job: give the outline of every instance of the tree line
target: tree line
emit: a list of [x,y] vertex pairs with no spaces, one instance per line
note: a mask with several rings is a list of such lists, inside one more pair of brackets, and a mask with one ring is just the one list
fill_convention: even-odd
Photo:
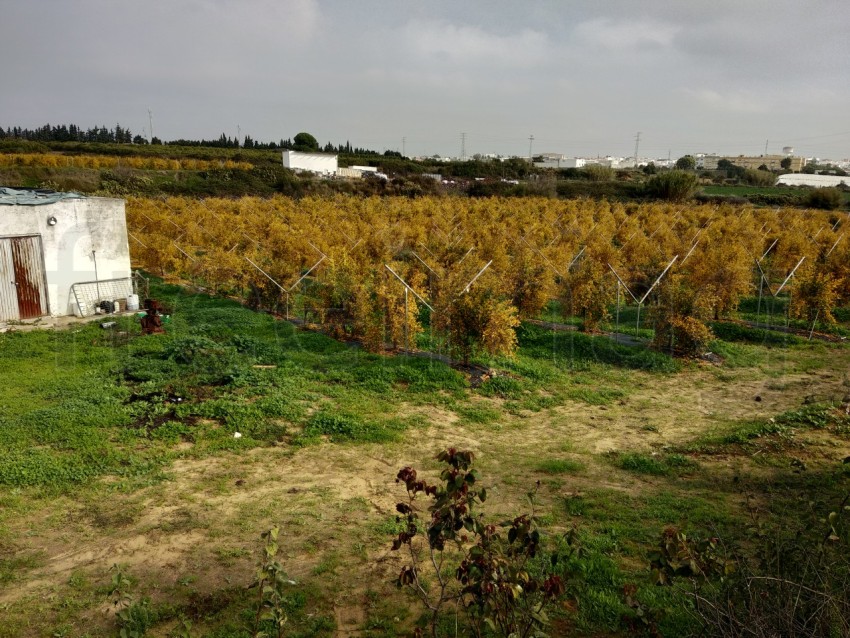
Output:
[[[51,125],[50,123],[32,129],[18,126],[0,127],[0,140],[23,140],[39,142],[72,142],[95,143],[132,144],[142,145],[149,144],[194,147],[229,148],[239,148],[263,150],[308,150],[300,147],[298,135],[294,139],[290,138],[264,142],[253,139],[250,135],[246,135],[240,140],[238,136],[231,137],[223,133],[216,139],[190,139],[180,138],[166,142],[154,136],[149,140],[141,135],[133,133],[130,129],[117,124],[113,127],[99,126],[84,128],[74,124]],[[321,148],[317,142],[311,150],[349,155],[370,156],[381,156],[378,151],[354,146],[347,140],[344,144],[335,144],[328,142]],[[400,156],[400,154],[388,151],[387,154],[394,154]]]
[[134,143],[148,143],[145,139],[138,135],[134,136],[130,130],[117,123],[113,129],[102,126],[85,129],[74,124],[53,126],[48,124],[32,129],[24,128],[17,126],[4,129],[0,125],[0,139],[20,139],[43,142],[80,142],[129,144]]

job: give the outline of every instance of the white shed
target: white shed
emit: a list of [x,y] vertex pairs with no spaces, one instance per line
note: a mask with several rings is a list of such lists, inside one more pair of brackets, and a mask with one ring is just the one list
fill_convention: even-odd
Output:
[[35,318],[43,316],[90,315],[101,301],[126,299],[133,292],[124,201],[119,199],[87,197],[72,193],[0,188],[0,322]]
[[338,156],[333,154],[315,153],[308,153],[293,151],[283,151],[283,166],[297,171],[307,171],[325,175],[336,175],[338,167]]

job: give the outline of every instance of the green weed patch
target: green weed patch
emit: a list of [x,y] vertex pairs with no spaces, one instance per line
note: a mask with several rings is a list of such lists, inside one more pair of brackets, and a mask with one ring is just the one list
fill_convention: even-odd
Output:
[[850,428],[850,417],[834,404],[814,404],[785,412],[768,419],[754,421],[750,420],[737,423],[723,432],[704,437],[687,446],[688,450],[706,453],[716,453],[722,451],[732,451],[735,447],[746,448],[762,441],[759,445],[766,444],[777,450],[795,445],[794,439],[798,431],[810,429],[829,429],[839,435],[845,434]]
[[661,454],[655,455],[640,453],[626,453],[613,456],[616,465],[622,469],[636,473],[660,476],[664,476],[674,473],[680,473],[695,470],[698,466],[694,461],[680,454]]
[[553,475],[560,474],[570,474],[580,472],[584,469],[584,464],[575,460],[565,459],[550,459],[537,464],[535,469],[540,472]]

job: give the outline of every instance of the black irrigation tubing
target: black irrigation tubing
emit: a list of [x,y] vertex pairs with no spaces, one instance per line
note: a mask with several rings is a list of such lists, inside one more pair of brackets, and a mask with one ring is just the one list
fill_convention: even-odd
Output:
[[[571,324],[567,324],[530,319],[523,321],[525,323],[550,330],[566,332],[576,332],[579,330],[577,326]],[[618,343],[633,346],[641,346],[646,344],[646,340],[637,339],[633,336],[622,333],[612,332],[603,332],[598,336],[606,336]]]

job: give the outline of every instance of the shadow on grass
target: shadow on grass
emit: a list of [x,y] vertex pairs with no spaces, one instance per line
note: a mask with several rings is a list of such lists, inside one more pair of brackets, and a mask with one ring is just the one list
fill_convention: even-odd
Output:
[[574,332],[556,332],[525,324],[518,329],[518,335],[521,354],[532,358],[553,360],[561,367],[582,367],[590,363],[601,363],[623,368],[669,373],[679,370],[680,364],[668,355],[640,346],[629,346],[617,343],[607,336],[595,336]]

